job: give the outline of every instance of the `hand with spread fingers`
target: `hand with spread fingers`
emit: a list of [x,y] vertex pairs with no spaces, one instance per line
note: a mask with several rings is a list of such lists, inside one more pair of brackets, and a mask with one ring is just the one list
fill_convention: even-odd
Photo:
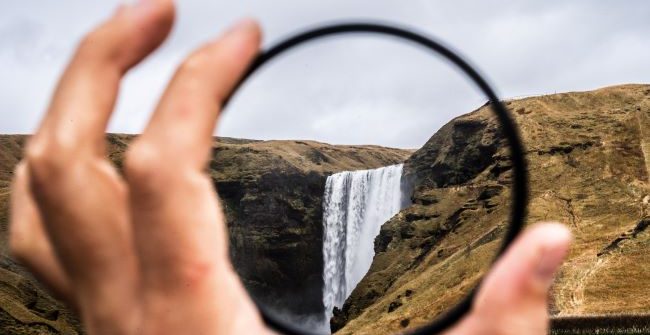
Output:
[[[213,184],[204,171],[211,152],[212,136],[222,103],[230,94],[259,52],[261,34],[258,25],[250,20],[241,21],[215,41],[208,43],[188,57],[175,74],[142,135],[132,144],[127,153],[122,178],[106,157],[105,130],[115,103],[122,77],[157,48],[167,38],[174,20],[174,3],[170,0],[142,0],[134,5],[122,6],[110,19],[84,38],[59,83],[42,124],[27,146],[25,157],[15,171],[12,195],[10,240],[12,252],[54,293],[79,312],[89,334],[270,334],[229,261],[225,222]],[[517,241],[486,280],[471,314],[452,330],[450,334],[545,334],[547,328],[546,297],[553,275],[566,253],[570,239],[566,229],[558,225],[544,225],[533,229]]]
[[261,319],[229,262],[224,220],[212,182],[203,172],[211,151],[212,135],[222,100],[229,94],[258,52],[261,37],[259,27],[250,20],[242,21],[217,40],[207,44],[189,57],[174,76],[144,132],[132,145],[125,161],[125,178],[120,177],[106,157],[105,129],[113,109],[122,76],[158,47],[170,32],[174,17],[174,4],[167,0],[145,0],[135,5],[122,7],[106,22],[85,37],[59,83],[48,111],[38,131],[28,143],[24,161],[16,170],[13,190],[11,234],[11,250],[51,289],[79,311],[86,328],[92,334],[178,334],[261,333],[265,331]]

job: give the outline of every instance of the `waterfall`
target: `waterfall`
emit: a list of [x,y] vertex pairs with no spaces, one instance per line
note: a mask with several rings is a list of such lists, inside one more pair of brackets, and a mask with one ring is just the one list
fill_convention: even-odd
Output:
[[371,170],[344,172],[335,174],[327,178],[323,203],[323,233],[324,239],[323,248],[324,264],[323,277],[324,281],[323,298],[325,309],[325,320],[328,325],[334,307],[341,307],[354,288],[365,275],[369,269],[374,256],[374,240],[380,231],[380,226],[401,210],[401,180],[403,164]]

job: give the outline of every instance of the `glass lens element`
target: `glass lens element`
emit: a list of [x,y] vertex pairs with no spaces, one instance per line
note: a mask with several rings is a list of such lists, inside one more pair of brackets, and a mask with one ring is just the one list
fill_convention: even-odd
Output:
[[510,214],[510,171],[508,147],[486,98],[446,63],[421,50],[381,39],[351,36],[341,40],[328,40],[303,46],[265,67],[242,87],[229,106],[221,124],[215,148],[211,171],[228,217],[232,260],[251,296],[284,319],[318,333],[396,333],[428,323],[460,302],[489,268],[503,240]]

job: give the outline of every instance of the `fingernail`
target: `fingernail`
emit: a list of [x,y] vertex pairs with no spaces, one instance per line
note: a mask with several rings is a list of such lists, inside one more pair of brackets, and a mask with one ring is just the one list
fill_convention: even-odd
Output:
[[228,31],[228,33],[236,33],[247,32],[251,30],[256,29],[257,25],[257,23],[254,19],[250,18],[246,18],[239,21],[232,26],[231,27]]
[[153,6],[150,6],[156,1],[148,0],[122,0],[122,6],[120,7],[127,8],[134,10],[134,12],[139,14],[143,14],[149,11]]
[[550,243],[542,249],[540,260],[538,264],[536,274],[540,281],[548,286],[552,285],[557,271],[564,261],[569,251],[569,246],[570,236],[568,232],[564,232],[562,236],[557,236],[555,240]]
[[122,0],[122,2],[124,5],[136,7],[149,5],[149,4],[153,2],[152,0]]

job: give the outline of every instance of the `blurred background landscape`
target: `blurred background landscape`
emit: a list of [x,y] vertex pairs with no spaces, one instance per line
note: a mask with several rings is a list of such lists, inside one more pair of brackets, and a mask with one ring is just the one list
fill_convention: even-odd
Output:
[[[237,93],[219,124],[209,171],[222,199],[228,220],[232,259],[249,292],[289,320],[309,328],[346,334],[389,334],[412,329],[434,319],[465,296],[487,270],[506,230],[511,199],[509,151],[486,99],[454,69],[416,48],[361,34],[340,39],[328,39],[299,49],[261,70]],[[407,4],[388,1],[268,2],[253,0],[232,2],[179,1],[178,21],[169,41],[145,63],[127,75],[107,139],[111,159],[119,168],[128,143],[142,130],[157,99],[179,62],[192,50],[244,15],[259,18],[265,33],[265,47],[299,29],[326,22],[354,19],[387,21],[412,27],[448,42],[484,71],[515,117],[525,143],[531,179],[530,222],[557,220],[567,224],[576,237],[574,247],[551,292],[552,332],[558,334],[650,334],[650,258],[650,68],[646,62],[650,51],[650,3],[644,1],[594,2],[575,0],[555,2],[500,0],[447,2],[419,0]],[[7,251],[8,209],[13,168],[21,159],[24,145],[42,117],[57,79],[82,35],[111,13],[119,2],[68,0],[51,3],[29,0],[0,4],[0,284],[0,334],[83,334],[75,315],[50,296]],[[367,273],[355,280],[347,264],[362,264]],[[373,216],[367,213],[391,203],[391,210]]]

